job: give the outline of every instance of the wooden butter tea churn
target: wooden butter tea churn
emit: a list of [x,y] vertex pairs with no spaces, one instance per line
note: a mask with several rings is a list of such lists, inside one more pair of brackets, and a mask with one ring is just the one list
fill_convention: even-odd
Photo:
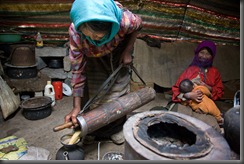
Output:
[[[117,99],[103,104],[91,110],[86,110],[90,105],[98,99],[97,94],[110,82],[111,85],[111,80],[115,80],[113,78],[123,66],[124,65],[120,65],[110,76],[103,84],[98,90],[96,95],[87,102],[80,113],[78,114],[77,118],[80,129],[80,130],[76,132],[76,136],[78,132],[78,135],[77,140],[86,135],[122,117],[136,109],[142,106],[151,101],[155,98],[156,94],[155,90],[151,87],[147,87],[145,82],[142,80],[133,66],[131,66],[134,71],[143,83],[145,87],[133,92],[131,92]],[[53,131],[56,132],[69,127],[73,126],[72,122],[70,122],[57,126],[53,128]],[[76,140],[74,140],[75,144]]]

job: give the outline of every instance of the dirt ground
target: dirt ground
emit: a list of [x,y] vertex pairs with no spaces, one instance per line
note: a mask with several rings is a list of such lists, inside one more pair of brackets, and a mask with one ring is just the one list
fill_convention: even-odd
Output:
[[[17,111],[9,118],[0,124],[1,133],[0,134],[0,138],[2,138],[13,135],[18,137],[18,138],[22,137],[28,142],[28,146],[32,146],[40,148],[44,148],[50,152],[50,160],[56,160],[56,154],[59,149],[63,146],[60,141],[62,136],[73,132],[73,130],[69,129],[65,129],[60,131],[54,132],[53,128],[59,125],[63,124],[64,116],[71,110],[72,104],[72,97],[63,96],[62,100],[56,100],[56,104],[53,108],[51,115],[43,119],[37,120],[27,120],[22,114],[21,108]],[[105,140],[101,141],[97,141],[92,144],[88,145],[83,145],[85,153],[84,156],[85,160],[102,160],[103,155],[109,152],[113,151],[117,152],[124,153],[124,144],[120,145],[116,145],[110,140]],[[134,112],[147,110],[151,109],[154,105],[165,105],[166,101],[165,102],[162,94],[157,94],[156,98],[152,101],[145,105],[133,111]]]
[[[43,119],[39,120],[27,120],[22,114],[20,109],[12,116],[8,119],[0,124],[1,133],[0,134],[0,138],[1,138],[13,135],[18,137],[22,137],[28,142],[28,146],[32,146],[45,149],[49,151],[49,160],[56,160],[56,154],[61,147],[63,146],[60,141],[61,137],[66,134],[73,132],[74,131],[70,129],[66,129],[56,132],[53,131],[53,128],[59,125],[63,124],[64,116],[71,110],[72,104],[72,97],[63,96],[62,100],[57,100],[56,104],[53,108],[51,115]],[[97,141],[92,144],[88,145],[84,145],[84,160],[103,160],[104,155],[109,152],[116,152],[124,154],[124,144],[120,145],[116,145],[110,140],[106,140],[104,141]],[[147,111],[156,106],[165,106],[168,100],[166,96],[161,93],[157,93],[155,99],[147,104],[133,111],[134,112],[140,112]],[[239,159],[239,155],[233,154],[233,159]]]

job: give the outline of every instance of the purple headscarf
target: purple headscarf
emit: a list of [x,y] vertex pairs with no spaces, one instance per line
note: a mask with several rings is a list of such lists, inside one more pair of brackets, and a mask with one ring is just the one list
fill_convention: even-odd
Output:
[[[216,47],[215,43],[209,40],[204,40],[206,41],[202,41],[198,46],[195,51],[195,55],[191,64],[189,65],[191,66],[193,65],[205,68],[210,67],[212,66],[214,57],[215,57],[216,53]],[[204,48],[207,48],[211,50],[210,55],[211,53],[212,57],[210,60],[203,62],[199,61],[198,53]]]

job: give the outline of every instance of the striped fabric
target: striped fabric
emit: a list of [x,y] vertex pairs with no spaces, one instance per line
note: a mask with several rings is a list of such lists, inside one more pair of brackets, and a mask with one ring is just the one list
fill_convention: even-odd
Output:
[[[147,35],[153,38],[159,39],[163,41],[169,41],[186,40],[196,42],[198,42],[204,39],[211,39],[215,42],[221,44],[240,45],[240,1],[234,0],[136,0],[117,0],[133,12],[138,14],[142,17],[144,26],[139,37]],[[68,41],[68,29],[70,22],[69,13],[73,0],[0,0],[0,32],[9,32],[12,30],[23,33],[23,39],[28,40],[33,40],[36,33],[40,31],[44,39],[44,43],[57,44],[63,45],[62,44]]]
[[0,19],[1,17],[0,26],[1,33],[3,31],[9,32],[13,32],[17,31],[23,33],[23,40],[33,41],[38,31],[40,32],[45,43],[62,45],[68,41],[68,28],[70,24],[70,20],[69,13],[73,0],[0,0]]

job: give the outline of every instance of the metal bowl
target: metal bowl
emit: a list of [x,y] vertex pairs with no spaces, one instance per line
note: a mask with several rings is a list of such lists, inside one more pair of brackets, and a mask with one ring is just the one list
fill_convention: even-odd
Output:
[[73,133],[68,133],[70,134],[66,134],[62,136],[60,140],[62,145],[69,147],[73,147],[71,146],[76,145],[78,144],[79,141],[80,143],[80,139],[79,139],[73,144],[69,144],[69,142],[73,135]]
[[0,33],[0,42],[5,43],[12,43],[21,41],[21,34],[13,33]]
[[106,152],[102,158],[102,160],[123,160],[123,153],[117,152],[107,152],[107,154]]
[[26,44],[27,45],[21,44],[23,45],[16,45],[13,49],[11,54],[11,58],[10,63],[15,66],[31,66],[35,64],[36,64],[35,51],[35,47],[34,45],[30,45]]

